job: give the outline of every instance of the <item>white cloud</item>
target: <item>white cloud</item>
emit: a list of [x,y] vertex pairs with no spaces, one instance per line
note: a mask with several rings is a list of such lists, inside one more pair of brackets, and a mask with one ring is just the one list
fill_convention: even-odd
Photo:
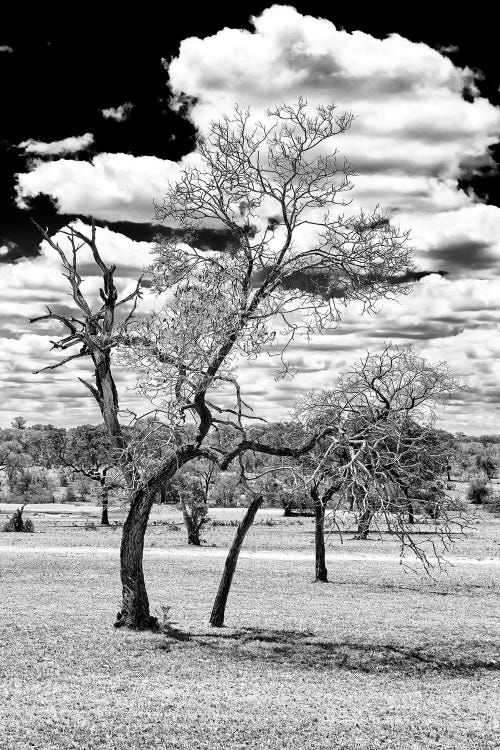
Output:
[[[414,43],[396,34],[381,40],[359,31],[349,32],[337,29],[331,21],[302,15],[292,7],[274,5],[252,20],[255,32],[226,28],[206,39],[190,38],[181,42],[179,54],[169,65],[170,84],[175,95],[185,94],[197,98],[190,115],[197,126],[204,129],[213,117],[231,110],[235,103],[252,108],[257,116],[283,100],[291,102],[303,94],[311,105],[332,101],[355,114],[353,128],[336,143],[362,177],[355,179],[355,196],[360,203],[372,205],[378,192],[383,206],[425,211],[437,198],[437,206],[447,210],[467,202],[467,196],[458,194],[457,182],[463,161],[485,160],[489,146],[498,140],[500,133],[500,110],[478,96],[470,69],[457,68],[448,57],[422,43]],[[461,93],[465,87],[477,95],[474,101],[466,101]]]
[[129,117],[134,105],[130,102],[126,102],[116,107],[105,108],[100,110],[102,115],[105,119],[112,119],[118,122],[121,122],[125,120]]
[[12,54],[14,51],[12,47],[8,45],[0,45],[0,53],[5,53]]
[[18,147],[23,148],[26,154],[42,157],[63,156],[67,154],[73,154],[86,149],[90,147],[94,141],[94,136],[90,133],[86,133],[81,136],[71,136],[61,140],[47,143],[30,139],[24,141],[19,143]]
[[[90,364],[83,360],[74,361],[57,370],[35,376],[33,371],[55,362],[65,356],[51,349],[51,339],[58,338],[62,328],[49,320],[30,325],[28,319],[46,313],[46,304],[56,311],[68,312],[73,305],[67,280],[63,276],[58,254],[45,242],[41,242],[41,256],[2,266],[3,291],[0,312],[0,391],[3,397],[0,406],[0,424],[8,425],[15,414],[23,414],[31,421],[49,421],[58,424],[99,421],[100,416],[92,399],[78,381],[77,376],[88,377],[91,373]],[[135,281],[149,262],[151,245],[145,242],[138,242],[105,228],[97,228],[97,242],[106,263],[117,265],[116,283],[120,295],[125,296],[135,288]],[[98,290],[103,281],[97,276],[90,249],[85,246],[79,251],[80,268],[83,279],[82,290],[95,306],[99,306]],[[140,407],[131,389],[134,381],[133,374],[120,373],[118,377],[128,405]],[[155,303],[153,296],[144,289],[144,308],[151,309]],[[53,237],[64,250],[67,246],[64,235],[60,232]],[[89,231],[80,221],[74,225],[82,231]]]
[[[345,310],[339,331],[292,344],[288,353],[299,371],[294,380],[274,381],[274,362],[265,356],[240,368],[243,396],[268,419],[286,415],[298,392],[327,385],[366,348],[374,351],[386,340],[420,345],[424,355],[435,361],[446,359],[458,377],[470,385],[470,391],[452,403],[442,424],[452,431],[499,432],[500,416],[500,208],[482,205],[457,187],[462,168],[489,164],[488,148],[500,135],[500,110],[478,95],[471,71],[459,68],[441,52],[394,35],[380,41],[364,33],[339,31],[330,21],[302,15],[289,6],[273,6],[253,20],[254,32],[226,28],[206,39],[185,39],[169,68],[172,91],[197,98],[190,115],[199,128],[237,103],[250,106],[257,115],[284,100],[293,102],[301,93],[313,105],[334,100],[357,115],[352,130],[336,144],[358,172],[351,195],[358,204],[371,209],[376,204],[392,212],[402,229],[410,229],[419,268],[451,271],[448,279],[432,275],[415,284],[410,295],[380,304],[377,316],[364,316],[354,304]],[[93,405],[74,380],[80,364],[72,363],[67,370],[33,378],[30,370],[49,361],[48,340],[54,333],[42,327],[36,336],[25,320],[42,309],[43,303],[69,300],[53,252],[44,247],[40,258],[8,266],[0,323],[0,381],[16,412],[36,421],[87,422]],[[61,213],[93,214],[104,220],[151,221],[154,199],[161,199],[169,179],[174,181],[183,165],[196,157],[191,155],[178,164],[153,157],[135,157],[125,154],[98,154],[91,163],[69,159],[36,164],[30,173],[18,175],[18,206],[42,192],[54,197]],[[134,275],[148,260],[149,245],[130,241],[107,230],[98,230],[108,259],[118,264],[120,290],[130,289]],[[133,393],[125,390],[131,379],[121,375],[124,406],[135,402]],[[85,283],[92,294],[96,292],[98,280],[95,276]],[[475,96],[471,102],[463,98],[464,87]]]
[[154,200],[161,200],[168,186],[168,180],[175,180],[182,165],[175,162],[163,160],[153,156],[135,156],[119,153],[103,153],[96,156],[89,162],[65,159],[38,164],[32,172],[17,174],[17,205],[25,208],[31,198],[43,193],[51,195],[57,203],[60,213],[90,215],[102,220],[117,221],[150,222],[154,214]]

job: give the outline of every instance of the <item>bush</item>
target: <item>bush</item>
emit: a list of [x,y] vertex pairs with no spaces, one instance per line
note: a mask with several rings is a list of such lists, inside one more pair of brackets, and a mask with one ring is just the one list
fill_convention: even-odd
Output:
[[480,477],[472,479],[467,490],[467,500],[472,504],[478,505],[487,502],[490,495],[490,489],[486,481]]
[[64,502],[73,503],[76,501],[76,495],[73,488],[71,486],[67,486],[66,492],[66,496],[64,500]]
[[24,504],[15,511],[12,517],[4,525],[2,530],[5,532],[20,532],[33,533],[35,529],[31,519],[23,519]]
[[500,495],[489,495],[487,499],[484,502],[484,509],[496,516],[500,516]]

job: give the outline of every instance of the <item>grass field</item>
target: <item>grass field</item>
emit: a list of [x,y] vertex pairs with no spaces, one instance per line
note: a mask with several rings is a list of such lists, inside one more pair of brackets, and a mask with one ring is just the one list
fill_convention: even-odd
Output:
[[[0,748],[7,750],[123,749],[160,748],[290,749],[467,748],[497,750],[500,745],[499,565],[459,564],[434,580],[408,572],[392,560],[329,559],[330,585],[312,583],[312,520],[284,519],[277,512],[265,511],[247,538],[246,550],[281,550],[290,554],[287,560],[241,558],[228,604],[227,627],[217,632],[206,626],[223,563],[220,555],[235,531],[231,526],[210,527],[206,537],[208,547],[184,557],[167,553],[186,547],[184,530],[171,509],[156,508],[148,537],[145,567],[153,610],[168,604],[177,629],[171,636],[117,631],[111,626],[119,605],[118,554],[119,528],[86,530],[83,525],[98,509],[83,506],[61,510],[66,515],[31,512],[37,534],[0,534],[1,656]],[[481,560],[499,558],[500,520],[489,517],[466,542],[460,541],[452,555]],[[338,536],[329,537],[329,553],[391,555],[398,552],[393,540],[347,541],[340,549]],[[211,514],[226,522],[242,512],[220,510]],[[110,515],[119,522],[121,511]]]

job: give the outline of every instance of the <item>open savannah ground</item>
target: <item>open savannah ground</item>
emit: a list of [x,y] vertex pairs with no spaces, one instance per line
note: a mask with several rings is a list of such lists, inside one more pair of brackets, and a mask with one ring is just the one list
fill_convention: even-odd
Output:
[[[112,620],[119,603],[118,528],[92,528],[100,509],[76,505],[55,516],[33,506],[36,533],[2,535],[1,576],[3,607],[1,646],[2,697],[0,746],[14,750],[39,750],[149,748],[367,748],[419,748],[497,750],[499,738],[499,624],[498,620],[500,521],[486,513],[469,540],[458,541],[450,555],[463,561],[431,580],[421,572],[406,572],[392,557],[398,550],[393,540],[353,541],[349,533],[342,548],[337,535],[328,537],[329,584],[313,583],[313,519],[284,519],[279,510],[265,509],[249,533],[245,549],[253,554],[241,557],[229,601],[225,629],[212,629],[206,624],[224,562],[218,554],[227,547],[233,527],[209,525],[204,548],[187,548],[180,512],[155,506],[144,561],[153,610],[169,605],[170,632],[155,634],[114,630]],[[214,509],[211,517],[226,524],[241,517],[241,509]],[[275,550],[275,559],[260,558],[258,551]],[[123,513],[114,510],[111,520],[118,523]]]

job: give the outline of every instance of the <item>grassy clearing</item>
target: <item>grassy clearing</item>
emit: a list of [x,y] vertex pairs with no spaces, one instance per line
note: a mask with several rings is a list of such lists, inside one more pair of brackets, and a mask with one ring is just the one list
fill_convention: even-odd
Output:
[[[115,557],[90,554],[15,552],[16,544],[69,544],[118,545],[119,531],[105,529],[86,532],[74,527],[50,532],[48,520],[45,533],[1,535],[0,544],[12,544],[12,551],[2,552],[0,587],[2,593],[0,747],[12,750],[125,749],[146,748],[304,749],[336,747],[345,749],[422,748],[493,750],[499,747],[498,567],[459,567],[434,582],[405,572],[398,564],[339,561],[330,567],[331,585],[313,584],[310,563],[240,559],[227,613],[227,628],[215,632],[206,625],[222,566],[221,559],[146,557],[146,571],[153,608],[169,604],[178,632],[172,636],[127,633],[110,627],[118,606],[118,573]],[[247,546],[261,549],[274,538],[275,548],[291,536],[298,549],[312,549],[311,528],[292,522],[287,528],[256,526],[250,533]],[[483,558],[498,535],[499,526],[492,521],[478,532],[474,556]],[[183,532],[167,532],[164,526],[152,526],[148,543],[185,545]],[[224,547],[235,529],[216,526],[211,542]]]
[[[119,547],[121,531],[119,527],[125,516],[123,509],[113,509],[110,513],[111,522],[118,525],[110,528],[99,527],[100,509],[93,505],[59,505],[54,507],[33,505],[25,508],[25,516],[34,519],[36,530],[34,535],[1,534],[0,545],[46,546],[50,547],[63,546]],[[256,522],[246,538],[244,548],[251,551],[260,550],[277,550],[314,553],[314,520],[310,518],[284,518],[282,509],[264,509],[258,512]],[[457,538],[450,555],[480,559],[500,557],[500,520],[480,509],[471,507],[477,518],[467,539]],[[154,506],[145,542],[146,548],[167,549],[186,548],[186,533],[180,511],[171,506]],[[399,545],[396,537],[374,531],[367,540],[353,540],[353,533],[346,533],[342,537],[333,528],[326,538],[327,551],[332,553],[375,554],[398,555]],[[210,516],[215,522],[228,525],[208,526],[204,534],[205,546],[227,549],[233,539],[235,528],[229,524],[240,520],[245,510],[240,508],[210,508]],[[0,505],[0,525],[11,516],[16,506]]]

